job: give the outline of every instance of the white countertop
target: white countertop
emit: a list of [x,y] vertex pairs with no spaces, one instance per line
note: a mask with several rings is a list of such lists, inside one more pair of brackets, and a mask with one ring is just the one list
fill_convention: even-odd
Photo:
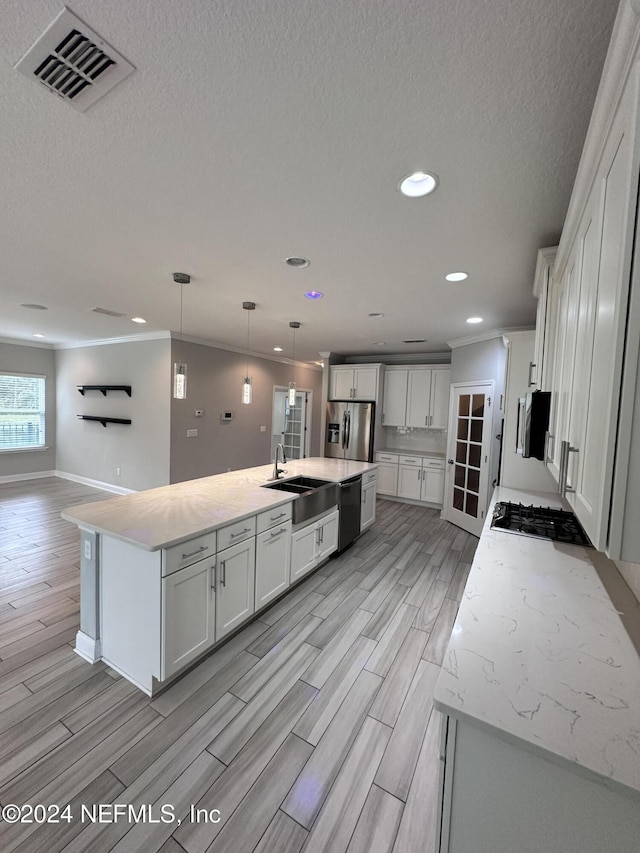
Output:
[[[274,464],[268,465],[211,476],[68,508],[61,514],[64,518],[83,528],[110,536],[151,551],[170,546],[279,505],[291,502],[296,494],[261,487],[271,479]],[[313,457],[289,462],[281,466],[287,471],[282,480],[298,475],[305,475],[338,482],[377,467],[374,463]]]
[[[435,703],[438,710],[487,728],[554,761],[564,763],[632,796],[640,795],[640,659],[592,562],[607,559],[593,550],[491,529],[489,513],[470,573],[435,692]],[[562,506],[558,496],[497,488],[493,499],[540,505]]]
[[426,451],[411,449],[412,450],[392,448],[381,448],[374,451],[377,453],[393,454],[399,456],[410,456],[430,458],[445,459],[447,454],[434,451]]

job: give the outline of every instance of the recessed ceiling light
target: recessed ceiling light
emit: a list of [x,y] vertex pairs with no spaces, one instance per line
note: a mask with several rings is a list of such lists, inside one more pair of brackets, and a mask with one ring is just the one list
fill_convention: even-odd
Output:
[[134,317],[133,319],[132,317],[132,322],[140,324],[146,324],[147,321],[143,318],[139,317]]
[[306,298],[310,299],[315,300],[322,298],[324,294],[318,291],[312,290],[313,291],[308,291],[304,294]]
[[423,197],[434,191],[438,185],[439,179],[434,173],[419,171],[403,178],[398,184],[398,188],[403,195],[413,198]]
[[28,309],[37,310],[48,310],[47,306],[41,305],[39,304],[21,303],[20,306]]
[[273,351],[278,352],[282,352],[283,350],[283,348],[278,346],[274,347],[273,346]]
[[384,317],[384,313],[380,312],[373,312],[368,314],[369,317],[374,318],[379,318]]
[[465,272],[455,272],[446,275],[445,277],[447,281],[453,282],[457,282],[462,281],[468,278],[468,274]]
[[301,257],[292,256],[285,259],[285,263],[290,266],[296,268],[303,268],[308,267],[310,263],[308,259]]
[[42,338],[46,337],[42,334],[40,333],[35,333],[34,332],[33,337],[38,338]]
[[475,324],[483,322],[483,318],[479,317],[471,317],[466,320],[467,323],[471,324]]

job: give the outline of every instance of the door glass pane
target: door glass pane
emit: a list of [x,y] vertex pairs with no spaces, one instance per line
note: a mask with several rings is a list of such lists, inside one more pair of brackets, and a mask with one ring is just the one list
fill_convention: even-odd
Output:
[[483,424],[483,420],[478,420],[472,419],[471,422],[470,440],[474,442],[482,443]]
[[475,445],[469,445],[469,465],[476,468],[480,468],[481,454],[481,446]]
[[468,416],[470,407],[470,395],[460,395],[459,400],[459,416]]
[[465,513],[471,516],[477,517],[478,503],[478,497],[470,493],[466,493],[466,502]]
[[453,508],[463,512],[464,498],[464,492],[460,489],[454,488],[453,493]]
[[454,478],[455,485],[464,488],[465,482],[465,467],[456,464],[455,469],[455,480]]
[[457,435],[457,439],[467,440],[468,436],[468,428],[469,420],[462,418],[458,418]]
[[467,444],[463,442],[457,442],[456,447],[456,463],[466,464],[467,458]]
[[483,394],[473,395],[472,412],[473,417],[484,417],[484,407],[485,395]]
[[469,468],[467,478],[467,488],[471,491],[478,493],[479,491],[479,486],[480,472],[481,471]]

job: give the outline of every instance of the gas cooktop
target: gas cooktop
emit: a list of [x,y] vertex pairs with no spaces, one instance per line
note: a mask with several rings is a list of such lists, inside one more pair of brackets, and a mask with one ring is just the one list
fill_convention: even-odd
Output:
[[529,506],[508,502],[496,502],[490,527],[514,533],[540,538],[544,538],[567,544],[576,544],[592,547],[590,542],[579,522],[572,512],[556,508],[535,506]]

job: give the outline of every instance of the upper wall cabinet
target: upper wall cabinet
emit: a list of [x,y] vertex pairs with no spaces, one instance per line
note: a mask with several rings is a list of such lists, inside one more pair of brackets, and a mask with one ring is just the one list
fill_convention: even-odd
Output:
[[551,382],[549,377],[551,356],[550,350],[553,332],[551,328],[550,293],[550,285],[553,267],[558,247],[553,247],[538,250],[533,292],[537,299],[536,332],[533,359],[529,365],[528,390],[547,390]]
[[379,401],[380,385],[382,364],[368,364],[356,366],[340,365],[330,367],[329,388],[329,400]]
[[[640,439],[640,424],[634,412],[638,397],[638,364],[640,305],[631,283],[635,236],[635,215],[638,198],[639,142],[636,128],[639,73],[638,51],[640,22],[623,3],[612,42],[613,60],[605,66],[614,80],[603,77],[547,296],[545,324],[547,338],[542,347],[551,357],[543,358],[542,382],[553,392],[547,464],[596,548],[612,557],[640,563],[640,533],[632,518],[632,495],[640,493],[640,478],[634,473],[632,448]],[[628,52],[623,62],[615,51]]]
[[448,418],[450,371],[449,366],[393,366],[386,369],[384,385],[382,422],[384,426],[391,426],[446,429]]

